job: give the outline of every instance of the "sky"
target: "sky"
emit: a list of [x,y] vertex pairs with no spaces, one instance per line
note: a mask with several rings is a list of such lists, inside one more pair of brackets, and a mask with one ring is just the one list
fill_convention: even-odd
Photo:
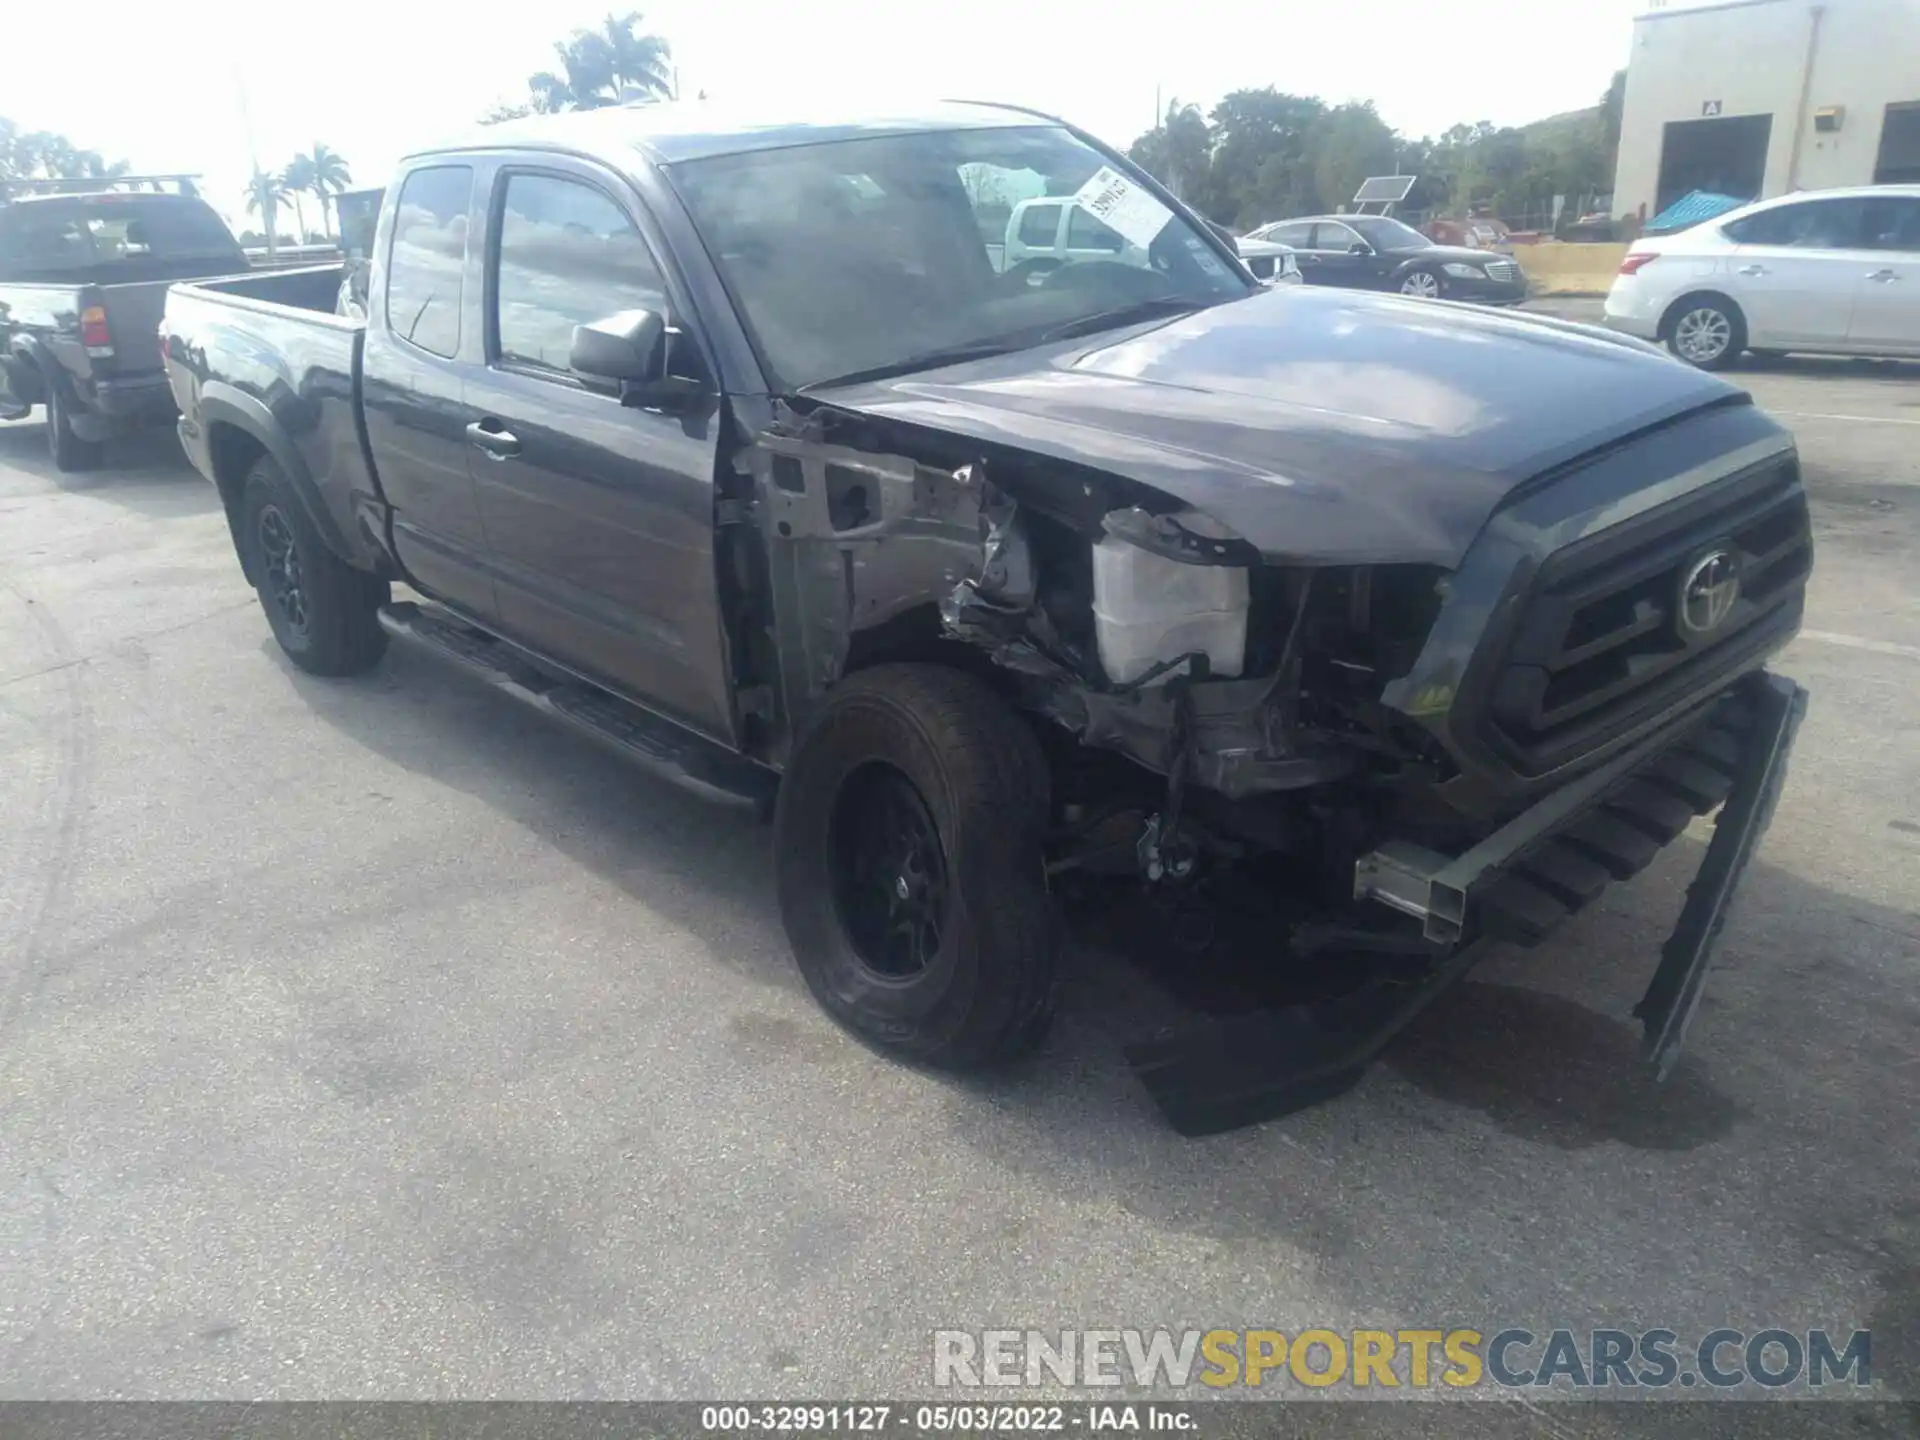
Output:
[[[857,3],[847,0],[654,0],[642,27],[671,41],[683,96],[758,98],[802,112],[826,98],[976,98],[1032,105],[1061,115],[1122,148],[1154,122],[1156,96],[1209,106],[1228,90],[1266,85],[1331,101],[1373,99],[1387,123],[1411,135],[1437,133],[1459,120],[1517,124],[1595,103],[1630,51],[1631,18],[1656,0],[1474,0],[1468,5],[1434,5],[1431,0],[1189,0],[1150,6],[1118,0],[966,0],[962,3]],[[356,186],[383,184],[399,156],[469,127],[492,102],[524,97],[526,75],[554,64],[552,42],[624,5],[592,0],[447,4],[444,0],[326,0],[318,5],[202,0],[188,7],[142,0],[96,0],[88,5],[11,5],[1,33],[0,112],[24,128],[53,130],[144,172],[202,172],[208,197],[238,227],[251,156],[273,169],[319,140],[347,157]]]

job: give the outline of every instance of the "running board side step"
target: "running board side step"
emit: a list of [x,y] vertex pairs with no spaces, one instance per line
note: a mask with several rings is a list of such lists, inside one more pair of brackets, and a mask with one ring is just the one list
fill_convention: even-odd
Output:
[[598,741],[653,774],[707,800],[750,809],[763,818],[770,814],[778,782],[774,773],[665,718],[582,681],[555,677],[538,668],[524,652],[434,607],[398,601],[381,608],[378,621],[389,634],[432,650],[517,700]]

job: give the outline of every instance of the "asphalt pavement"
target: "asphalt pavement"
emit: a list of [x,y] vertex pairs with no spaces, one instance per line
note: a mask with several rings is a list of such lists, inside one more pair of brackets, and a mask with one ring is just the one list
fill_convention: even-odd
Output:
[[164,434],[118,444],[96,474],[57,476],[35,420],[0,429],[0,1396],[692,1398],[927,1394],[937,1327],[1333,1327],[1871,1328],[1878,1392],[1920,1401],[1920,588],[1920,367],[1782,361],[1735,376],[1801,437],[1819,547],[1806,630],[1779,666],[1813,691],[1789,783],[1676,1076],[1658,1088],[1639,1070],[1630,1014],[1709,832],[1704,824],[1540,951],[1497,951],[1409,1031],[1355,1091],[1303,1114],[1199,1142],[1173,1135],[1126,1071],[1119,1048],[1142,1021],[1136,994],[1105,956],[1075,954],[1064,1019],[1037,1060],[997,1079],[960,1081],[889,1064],[846,1038],[810,1002],[785,951],[769,876],[768,833],[655,783],[421,653],[398,648],[366,678],[320,682],[284,664],[238,571],[216,498]]

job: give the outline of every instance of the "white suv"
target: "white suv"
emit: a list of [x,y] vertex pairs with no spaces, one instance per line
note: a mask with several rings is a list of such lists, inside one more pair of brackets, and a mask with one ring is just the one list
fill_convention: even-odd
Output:
[[1644,238],[1632,244],[1606,299],[1607,325],[1641,338],[1664,342],[1678,358],[1704,369],[1722,368],[1744,351],[1920,357],[1920,185],[1887,185],[1795,194],[1746,206],[1678,234]]

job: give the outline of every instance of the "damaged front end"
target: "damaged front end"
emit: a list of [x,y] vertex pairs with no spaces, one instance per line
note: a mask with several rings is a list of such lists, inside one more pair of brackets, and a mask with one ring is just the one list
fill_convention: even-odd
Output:
[[811,403],[783,406],[749,458],[761,501],[784,711],[793,725],[845,671],[888,658],[936,659],[987,674],[1015,706],[1041,719],[1052,762],[1054,822],[1047,865],[1057,895],[1083,890],[1147,907],[1168,975],[1219,966],[1232,927],[1241,963],[1306,983],[1250,990],[1267,1002],[1129,1045],[1129,1061],[1177,1128],[1199,1134],[1295,1109],[1349,1085],[1393,1035],[1471,963],[1480,937],[1537,940],[1612,881],[1630,877],[1698,815],[1727,804],[1692,903],[1641,1006],[1652,1061],[1669,1069],[1719,935],[1727,899],[1770,814],[1805,694],[1750,668],[1696,697],[1673,722],[1552,784],[1531,778],[1500,791],[1450,737],[1446,726],[1482,636],[1436,663],[1436,640],[1467,611],[1484,631],[1496,607],[1455,602],[1455,587],[1474,574],[1426,564],[1319,565],[1275,560],[1200,510],[1098,469]]

